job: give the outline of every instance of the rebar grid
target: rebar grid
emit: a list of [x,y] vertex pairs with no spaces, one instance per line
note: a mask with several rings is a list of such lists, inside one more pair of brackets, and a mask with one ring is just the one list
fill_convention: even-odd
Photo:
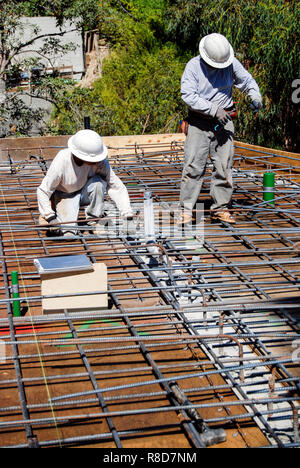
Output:
[[[140,209],[144,191],[152,192],[158,229],[156,241],[160,249],[155,253],[146,245],[143,230],[143,216],[138,217],[139,226],[137,238],[127,238],[119,231],[117,238],[112,229],[101,237],[93,236],[80,227],[78,235],[72,242],[57,241],[46,237],[46,228],[40,225],[35,191],[51,161],[44,158],[46,148],[34,150],[16,160],[11,149],[0,165],[0,252],[2,273],[0,307],[0,338],[5,344],[5,362],[0,363],[0,446],[16,447],[86,446],[121,447],[203,447],[195,422],[190,418],[188,410],[194,407],[209,426],[226,429],[227,441],[223,446],[260,447],[296,447],[300,446],[298,412],[300,383],[299,362],[299,244],[300,239],[299,172],[292,158],[283,157],[282,162],[275,162],[271,153],[236,146],[234,177],[235,190],[232,207],[238,221],[236,225],[210,223],[208,198],[210,175],[209,169],[198,201],[204,204],[204,234],[196,224],[188,234],[170,230],[168,224],[179,196],[183,154],[182,145],[174,142],[170,145],[134,145],[113,156],[111,162],[116,172],[127,186],[134,206]],[[88,313],[42,315],[40,278],[32,264],[35,257],[70,254],[88,254],[92,262],[105,262],[108,268],[108,288],[90,293],[109,294],[109,309]],[[271,169],[276,173],[275,206],[270,206],[263,200],[262,173]],[[19,270],[22,317],[12,317],[13,302],[10,273]],[[188,406],[178,403],[170,385],[176,380],[189,399]],[[107,199],[111,219],[118,223],[116,210]]]

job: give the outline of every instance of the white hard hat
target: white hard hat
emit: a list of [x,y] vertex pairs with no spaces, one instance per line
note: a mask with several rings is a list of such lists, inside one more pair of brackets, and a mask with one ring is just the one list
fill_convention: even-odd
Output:
[[212,33],[202,38],[199,45],[200,55],[203,60],[209,65],[215,68],[221,69],[227,67],[232,64],[234,56],[234,52],[232,47],[226,37],[221,34],[216,33]]
[[68,147],[75,156],[84,161],[97,163],[103,160],[107,157],[108,151],[100,136],[95,132],[91,130],[87,129],[85,130],[80,130],[68,140]]

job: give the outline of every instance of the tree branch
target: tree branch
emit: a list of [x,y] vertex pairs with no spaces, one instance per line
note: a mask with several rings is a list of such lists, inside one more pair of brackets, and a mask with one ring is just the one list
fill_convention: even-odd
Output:
[[21,50],[30,45],[34,43],[36,40],[41,39],[47,37],[58,36],[62,36],[65,34],[70,33],[68,32],[78,31],[78,29],[76,28],[71,30],[59,33],[52,33],[44,34],[37,36],[26,42],[21,44],[17,47],[15,49],[11,55],[9,57],[9,62],[11,62],[12,58],[13,58],[20,53]]
[[123,11],[127,14],[133,19],[136,21],[138,21],[137,18],[134,17],[124,6],[121,2],[120,0],[116,0],[119,5]]
[[27,96],[32,98],[39,99],[46,101],[54,105],[58,108],[58,107],[55,100],[47,97],[45,97],[41,95],[37,95],[26,91],[27,92],[22,91],[22,92],[15,93],[14,96]]

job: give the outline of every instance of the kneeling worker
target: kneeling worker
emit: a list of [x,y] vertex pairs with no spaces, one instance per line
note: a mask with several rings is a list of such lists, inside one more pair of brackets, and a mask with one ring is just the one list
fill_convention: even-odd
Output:
[[[102,231],[103,223],[99,219],[103,214],[103,204],[106,191],[119,210],[125,227],[128,233],[133,233],[134,229],[133,213],[126,187],[112,169],[107,159],[108,151],[100,136],[92,130],[80,130],[68,140],[68,148],[59,151],[49,168],[37,191],[38,206],[41,217],[49,224],[49,228],[53,235],[62,235],[66,238],[73,238],[77,233],[77,221],[80,206],[85,206],[85,212],[87,223],[95,234]],[[56,223],[63,223],[62,228]]]

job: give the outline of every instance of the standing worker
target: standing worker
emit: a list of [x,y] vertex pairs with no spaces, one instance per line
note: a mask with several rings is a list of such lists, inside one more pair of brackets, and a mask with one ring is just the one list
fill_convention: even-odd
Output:
[[[112,169],[107,159],[108,151],[100,136],[94,131],[88,129],[79,131],[68,140],[68,148],[59,151],[50,166],[41,184],[37,190],[37,195],[39,211],[42,218],[49,226],[49,230],[53,236],[62,236],[66,238],[73,238],[77,233],[77,221],[80,206],[85,206],[85,212],[88,226],[96,234],[103,232],[103,224],[102,220],[104,197],[106,191],[118,208],[123,219],[123,224],[127,233],[133,234],[135,227],[128,193],[126,187]],[[62,228],[56,223],[64,223]]]
[[235,219],[229,211],[233,190],[232,176],[234,127],[231,116],[236,112],[232,97],[232,90],[233,86],[248,94],[252,102],[251,108],[256,111],[262,109],[262,99],[258,85],[251,75],[234,56],[233,48],[223,35],[214,32],[202,38],[199,45],[200,55],[190,60],[187,64],[181,80],[181,95],[183,100],[188,107],[187,130],[187,135],[184,152],[184,165],[181,184],[180,199],[180,204],[184,211],[181,222],[186,223],[192,221],[192,211],[196,203],[202,187],[208,155],[210,156],[214,168],[211,181],[210,194],[213,201],[211,207],[211,219],[234,223]]

